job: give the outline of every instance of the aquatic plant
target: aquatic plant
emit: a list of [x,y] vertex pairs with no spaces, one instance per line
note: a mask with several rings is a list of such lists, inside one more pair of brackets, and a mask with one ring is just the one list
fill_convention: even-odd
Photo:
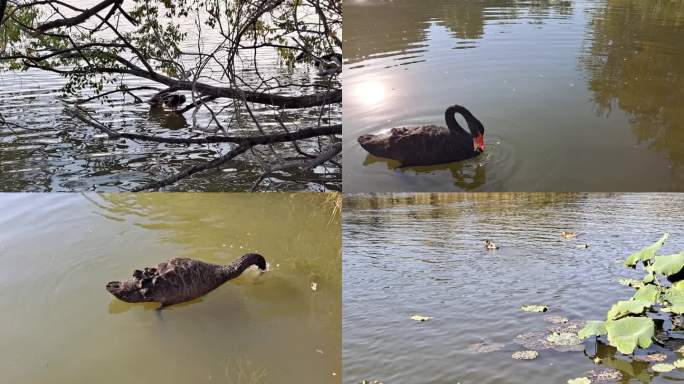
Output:
[[610,308],[604,321],[590,321],[578,334],[582,340],[593,336],[600,337],[606,336],[608,344],[617,348],[619,352],[626,354],[633,353],[636,348],[649,348],[654,341],[661,343],[656,337],[656,331],[662,329],[665,321],[670,321],[671,329],[675,329],[679,326],[675,320],[684,313],[684,252],[671,255],[656,255],[670,235],[666,232],[658,241],[632,254],[625,260],[624,266],[636,269],[640,263],[646,274],[641,280],[633,280],[621,279],[620,283],[634,288],[635,292],[631,298],[619,301]]

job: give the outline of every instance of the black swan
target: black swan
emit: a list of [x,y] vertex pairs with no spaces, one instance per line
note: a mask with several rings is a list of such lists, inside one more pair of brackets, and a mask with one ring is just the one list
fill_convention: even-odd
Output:
[[[483,124],[468,110],[464,106],[454,105],[447,108],[445,112],[445,118],[448,128],[431,125],[415,127],[406,127],[392,128],[388,133],[373,135],[363,135],[358,138],[358,142],[363,148],[374,156],[397,160],[404,166],[431,165],[459,161],[475,157],[485,150]],[[466,120],[470,133],[464,130],[455,119],[455,113],[461,114]]]
[[228,265],[217,265],[186,258],[173,258],[154,267],[142,270],[135,270],[129,280],[109,282],[106,286],[107,291],[119,299],[128,303],[149,302],[161,302],[161,308],[171,305],[195,299],[208,293],[227,281],[237,277],[250,266],[255,265],[263,272],[266,268],[265,259],[259,254],[247,253]]
[[159,107],[163,105],[175,110],[181,105],[186,102],[186,96],[182,94],[164,94],[158,95],[150,99],[149,103],[154,106]]
[[342,54],[333,52],[334,53],[329,53],[319,57],[314,56],[310,53],[304,51],[295,57],[295,61],[299,62],[307,60],[311,60],[318,71],[317,74],[320,76],[332,75],[341,73],[342,69]]

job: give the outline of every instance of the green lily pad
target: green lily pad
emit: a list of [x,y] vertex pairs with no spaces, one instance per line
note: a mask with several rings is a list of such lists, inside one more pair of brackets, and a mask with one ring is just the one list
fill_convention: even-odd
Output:
[[675,361],[674,360],[673,364],[675,368],[684,368],[684,359],[679,359]]
[[672,255],[658,256],[655,257],[655,261],[652,266],[653,271],[656,272],[661,273],[667,276],[673,275],[682,270],[684,266],[684,252],[680,252],[682,253]]
[[522,305],[520,309],[525,312],[536,312],[534,313],[544,312],[548,311],[548,306],[544,305]]
[[526,351],[519,351],[515,352],[512,354],[512,358],[518,360],[529,360],[536,359],[539,355],[538,351],[528,350]]
[[646,308],[652,305],[647,301],[623,300],[613,305],[608,312],[607,316],[607,320],[616,320],[621,318],[627,315],[634,314],[639,314],[643,313]]
[[433,319],[433,317],[424,316],[420,315],[414,315],[410,317],[412,320],[420,322],[424,322],[429,321]]
[[582,340],[592,336],[601,336],[607,334],[607,332],[604,321],[588,321],[584,328],[579,331],[578,336]]
[[632,298],[635,301],[642,301],[647,302],[651,305],[655,304],[659,296],[660,292],[659,288],[656,285],[648,284],[638,289]]
[[580,378],[569,379],[567,382],[567,384],[591,384],[591,380],[589,378],[585,377],[578,377]]
[[665,290],[662,296],[663,299],[671,305],[663,310],[665,311],[680,314],[684,314],[684,287],[678,285],[676,286],[673,285]]
[[621,372],[615,369],[611,368],[603,368],[601,369],[596,369],[588,372],[587,377],[593,382],[599,383],[612,381],[616,381],[621,380],[623,376]]
[[581,344],[581,341],[577,334],[564,332],[565,333],[557,333],[553,332],[547,336],[546,340],[552,344],[556,345],[565,346],[577,345]]
[[618,351],[624,354],[629,354],[633,352],[636,347],[647,348],[651,345],[654,334],[655,327],[652,319],[645,317],[628,317],[617,320],[609,321],[605,322],[605,326],[607,333],[609,344],[616,347]]
[[663,363],[659,363],[652,366],[651,369],[655,372],[664,373],[669,372],[675,369],[675,366],[672,364]]
[[655,253],[659,250],[667,239],[669,235],[668,233],[665,233],[658,241],[646,247],[641,250],[634,253],[627,258],[624,263],[625,266],[634,268],[639,261],[651,260],[655,257]]

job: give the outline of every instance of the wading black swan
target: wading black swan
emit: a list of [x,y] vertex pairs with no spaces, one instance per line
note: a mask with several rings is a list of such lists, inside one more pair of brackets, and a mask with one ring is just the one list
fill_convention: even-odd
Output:
[[263,272],[266,268],[265,259],[259,254],[247,253],[228,265],[217,265],[186,258],[173,258],[154,267],[142,270],[135,270],[129,280],[109,282],[105,289],[120,300],[131,303],[146,302],[161,302],[161,308],[171,305],[195,299],[208,293],[227,281],[237,277],[250,266],[255,265]]
[[[358,142],[363,148],[374,156],[397,160],[404,166],[431,165],[459,161],[475,157],[485,150],[483,124],[468,110],[464,106],[454,105],[447,108],[445,112],[445,119],[448,128],[431,125],[415,127],[406,127],[392,128],[388,133],[372,135],[363,135],[358,138]],[[465,131],[458,123],[455,117],[456,112],[460,114],[465,118],[470,132]]]

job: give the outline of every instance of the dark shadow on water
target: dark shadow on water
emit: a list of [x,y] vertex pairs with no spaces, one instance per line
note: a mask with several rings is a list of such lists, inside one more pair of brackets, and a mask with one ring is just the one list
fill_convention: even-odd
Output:
[[464,190],[473,190],[480,187],[486,183],[486,167],[473,160],[466,160],[458,162],[425,166],[401,166],[400,162],[395,160],[377,157],[368,153],[362,165],[367,166],[378,163],[384,163],[387,167],[387,169],[403,173],[409,175],[428,175],[443,171],[447,171],[451,173],[454,185]]

